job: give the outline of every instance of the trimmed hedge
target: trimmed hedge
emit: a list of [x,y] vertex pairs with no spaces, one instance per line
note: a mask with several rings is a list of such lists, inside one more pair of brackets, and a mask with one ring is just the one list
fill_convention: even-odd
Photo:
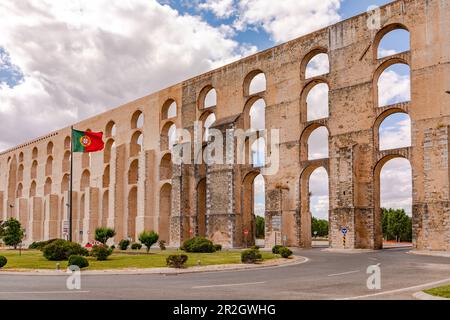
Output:
[[88,250],[80,245],[80,244],[64,240],[59,239],[50,243],[43,247],[42,251],[44,256],[47,260],[54,261],[60,261],[67,260],[72,255],[88,256]]
[[47,245],[57,240],[62,240],[60,239],[50,239],[50,240],[34,242],[29,245],[28,249],[37,250],[42,250]]
[[284,258],[289,258],[293,253],[290,249],[286,247],[283,247],[279,249],[279,254]]
[[169,255],[166,259],[167,266],[175,268],[183,268],[188,259],[188,256],[183,254],[179,254],[177,255]]
[[246,250],[244,250],[241,254],[241,261],[244,263],[253,264],[258,262],[262,260],[262,256],[258,249],[248,249]]
[[131,249],[134,250],[140,250],[142,248],[142,244],[138,243],[134,243],[131,245]]
[[209,240],[203,237],[196,237],[189,239],[184,242],[180,249],[187,252],[198,253],[212,253],[216,251],[216,249],[212,241]]
[[89,263],[87,259],[81,256],[75,255],[71,255],[68,260],[68,264],[69,266],[74,265],[78,266],[81,269],[89,266]]
[[128,239],[122,239],[119,243],[118,245],[121,251],[122,250],[127,250],[128,246],[129,248],[130,242]]
[[7,259],[6,257],[2,256],[0,256],[0,269],[6,265],[8,260]]
[[112,254],[113,250],[113,249],[103,244],[99,244],[101,245],[94,245],[91,251],[91,256],[95,257],[98,261],[102,261],[107,260],[108,257]]
[[216,251],[222,251],[222,245],[218,244],[215,244],[214,247]]
[[279,250],[284,247],[281,245],[276,245],[272,247],[272,253],[275,254],[279,254]]

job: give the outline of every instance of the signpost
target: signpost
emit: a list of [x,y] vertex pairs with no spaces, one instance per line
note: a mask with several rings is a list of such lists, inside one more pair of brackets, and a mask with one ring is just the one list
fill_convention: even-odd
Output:
[[249,232],[250,231],[246,228],[245,227],[243,231],[245,238],[245,247],[247,247],[247,240]]
[[346,241],[346,235],[348,231],[349,230],[345,227],[343,227],[342,226],[341,231],[343,235],[343,246],[345,249]]

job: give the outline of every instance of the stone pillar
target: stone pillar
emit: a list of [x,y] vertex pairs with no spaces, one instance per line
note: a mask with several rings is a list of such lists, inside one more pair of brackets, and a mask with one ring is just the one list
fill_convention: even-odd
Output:
[[275,245],[279,245],[283,244],[283,234],[288,240],[287,233],[289,229],[284,223],[285,217],[288,213],[284,213],[286,205],[283,201],[287,201],[288,197],[289,189],[277,188],[276,189],[266,190],[266,199],[265,222],[265,247],[270,248]]
[[156,231],[154,222],[156,209],[154,205],[156,197],[157,191],[155,187],[157,182],[155,171],[155,153],[154,149],[149,151],[141,152],[141,156],[139,162],[138,197],[138,210],[136,220],[136,235],[138,235],[144,230],[148,231],[152,230]]
[[95,230],[98,225],[99,211],[99,188],[86,188],[85,195],[85,206],[84,210],[85,214],[83,224],[83,232],[82,243],[84,244],[88,242],[92,243],[95,239]]
[[127,198],[125,185],[126,181],[125,178],[127,173],[126,162],[127,164],[126,153],[126,145],[121,145],[116,147],[116,154],[115,165],[110,168],[114,173],[111,177],[111,182],[114,186],[114,201],[113,206],[111,206],[114,211],[114,215],[112,219],[110,217],[108,225],[113,225],[116,231],[115,243],[119,241],[127,236],[124,226],[126,223],[126,219],[125,215],[126,209],[126,203],[125,199]]
[[52,194],[45,196],[44,201],[45,206],[44,207],[44,239],[46,240],[50,239],[59,238],[58,214],[59,206],[59,198],[56,194]]
[[4,192],[2,191],[0,191],[0,220],[4,221],[5,219],[6,221],[6,214],[5,205],[4,200],[5,202],[4,196]]
[[43,201],[41,197],[31,197],[30,208],[29,212],[30,214],[30,224],[29,231],[31,232],[29,240],[32,242],[35,241],[40,241],[44,240],[43,229]]
[[21,198],[16,200],[16,205],[18,209],[18,217],[17,217],[25,231],[24,243],[25,241],[26,243],[29,237],[28,222],[28,215],[29,217],[28,210],[28,199],[24,198]]

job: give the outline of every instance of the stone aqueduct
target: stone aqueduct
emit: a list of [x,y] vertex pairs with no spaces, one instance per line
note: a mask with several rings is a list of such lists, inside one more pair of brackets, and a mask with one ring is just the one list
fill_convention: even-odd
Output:
[[[204,235],[227,247],[240,247],[245,243],[243,229],[254,232],[253,181],[260,168],[250,165],[173,164],[169,143],[174,126],[193,131],[194,121],[204,120],[213,113],[216,120],[210,126],[223,131],[251,128],[251,108],[260,99],[265,103],[265,125],[268,130],[280,128],[280,165],[277,174],[265,176],[266,218],[266,246],[284,241],[287,245],[309,247],[311,243],[308,179],[317,167],[325,167],[329,176],[330,246],[342,249],[341,227],[348,227],[346,248],[382,248],[380,204],[380,170],[388,160],[398,157],[409,159],[413,180],[413,241],[417,249],[450,251],[450,193],[449,189],[450,95],[446,94],[450,87],[450,2],[443,0],[402,0],[380,8],[380,26],[372,29],[368,24],[369,14],[363,14],[209,72],[76,124],[74,128],[105,132],[105,152],[74,155],[74,240],[85,243],[92,240],[95,226],[112,226],[117,230],[116,242],[125,237],[135,238],[143,230],[155,230],[174,247],[193,235]],[[63,236],[64,223],[67,219],[70,127],[0,153],[0,218],[17,217],[26,229],[26,242]],[[409,65],[411,74],[411,101],[380,107],[377,80],[385,69],[396,63]],[[385,117],[398,112],[409,114],[411,121],[411,146],[397,149],[379,150],[378,129]],[[379,59],[376,51],[382,38],[396,28],[410,32],[410,50]],[[327,117],[309,120],[307,100],[309,91],[322,82],[329,87],[329,108]],[[308,158],[308,138],[314,130],[321,127],[328,129],[329,158],[312,160]],[[309,78],[305,73],[308,63],[318,54],[328,54],[329,73]],[[253,92],[252,80],[257,77],[267,82],[260,92]]]

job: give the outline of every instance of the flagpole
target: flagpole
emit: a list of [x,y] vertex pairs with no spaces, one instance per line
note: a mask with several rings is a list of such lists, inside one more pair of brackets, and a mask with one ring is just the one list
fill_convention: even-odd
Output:
[[72,213],[73,201],[72,197],[73,183],[73,136],[73,126],[71,126],[71,143],[70,150],[70,172],[69,193],[69,241],[73,242],[72,241]]

